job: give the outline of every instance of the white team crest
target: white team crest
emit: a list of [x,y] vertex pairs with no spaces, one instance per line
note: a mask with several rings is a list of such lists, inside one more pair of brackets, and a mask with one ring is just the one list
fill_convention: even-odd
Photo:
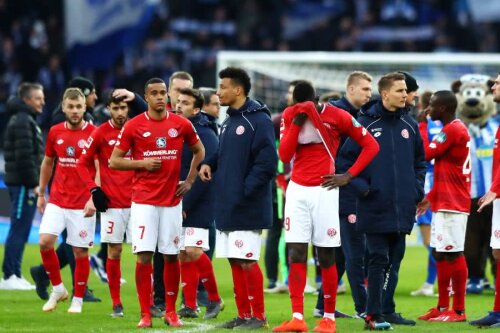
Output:
[[407,129],[403,129],[401,132],[402,137],[406,139],[410,138],[409,137],[409,133]]
[[176,138],[178,135],[178,131],[174,128],[172,128],[168,130],[168,135],[172,138]]
[[75,148],[72,146],[67,146],[66,151],[66,155],[69,156],[75,156]]
[[78,147],[82,149],[85,148],[86,144],[86,140],[81,139],[81,140],[78,141]]
[[241,135],[244,134],[245,130],[245,127],[242,125],[238,126],[236,129],[236,133],[237,135]]
[[147,138],[148,137],[151,135],[151,132],[145,132],[144,134],[143,132],[143,137]]
[[59,141],[58,139],[56,143],[59,145],[60,145],[65,141],[63,139],[59,139]]
[[159,148],[165,148],[166,146],[166,138],[164,137],[160,137],[156,138],[156,147]]

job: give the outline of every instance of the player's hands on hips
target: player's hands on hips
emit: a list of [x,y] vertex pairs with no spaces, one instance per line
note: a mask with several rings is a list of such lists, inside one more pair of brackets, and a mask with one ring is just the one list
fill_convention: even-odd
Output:
[[417,208],[416,213],[417,216],[421,216],[425,214],[425,212],[429,209],[430,205],[430,201],[426,198],[424,198],[421,202],[417,204]]
[[301,112],[294,116],[293,120],[292,121],[295,125],[300,126],[302,126],[308,118],[307,114],[303,112]]
[[159,159],[145,159],[147,160],[143,160],[144,166],[145,169],[149,171],[154,171],[160,169],[161,165],[161,160]]
[[495,192],[489,191],[485,194],[485,195],[478,200],[478,203],[479,207],[477,211],[480,212],[484,209],[484,207],[490,204],[496,199],[497,195]]
[[191,188],[192,187],[192,183],[187,180],[183,181],[180,181],[177,186],[176,195],[177,196],[182,196],[186,194]]
[[104,212],[106,211],[108,207],[107,207],[109,200],[105,193],[104,193],[100,187],[95,187],[90,191],[92,195],[92,200],[96,209],[100,212]]
[[84,207],[83,214],[84,212],[84,217],[91,217],[95,214],[96,210],[96,207],[95,207],[91,196],[87,202]]
[[353,177],[349,172],[347,172],[343,174],[331,174],[322,176],[322,178],[326,180],[321,183],[322,188],[323,187],[328,189],[326,190],[331,190],[337,187],[346,185],[350,182]]
[[118,99],[122,99],[125,102],[130,102],[134,100],[135,98],[135,94],[132,92],[126,89],[115,89],[113,92],[113,97]]
[[198,175],[203,182],[207,182],[212,180],[211,173],[211,168],[209,165],[205,164],[203,164],[200,168]]

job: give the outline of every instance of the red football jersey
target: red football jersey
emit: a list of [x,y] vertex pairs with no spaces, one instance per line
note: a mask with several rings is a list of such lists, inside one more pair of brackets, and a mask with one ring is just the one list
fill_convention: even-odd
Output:
[[461,120],[456,119],[443,127],[440,133],[435,136],[433,140],[429,143],[427,134],[423,135],[426,161],[435,160],[434,165],[434,183],[428,197],[431,203],[431,209],[433,212],[442,211],[449,211],[469,213],[470,209],[471,168],[470,153],[470,137],[467,129]]
[[83,151],[78,163],[77,168],[88,190],[97,186],[93,177],[90,176],[89,169],[94,167],[94,159],[97,158],[99,162],[101,188],[110,200],[108,204],[108,208],[129,208],[131,205],[132,180],[134,175],[134,171],[129,171],[113,170],[109,168],[109,159],[115,146],[117,139],[121,129],[115,127],[110,119],[94,130],[87,140],[87,146]]
[[500,150],[499,146],[500,136],[500,126],[497,130],[495,138],[493,154],[493,161],[492,180],[491,191],[496,193],[498,198],[499,196],[500,198],[500,172],[499,174],[500,167],[499,169],[500,163]]
[[199,139],[191,121],[167,111],[165,119],[159,120],[150,119],[146,111],[126,123],[118,137],[116,147],[123,151],[131,151],[132,160],[141,160],[153,158],[162,160],[161,169],[154,171],[149,171],[145,169],[135,170],[135,175],[133,181],[132,202],[160,206],[176,206],[182,199],[174,194],[180,179],[181,157],[184,142],[191,146],[197,143]]
[[[73,209],[83,209],[90,196],[90,194],[77,171],[76,166],[78,159],[86,145],[87,139],[95,128],[92,124],[85,122],[82,128],[75,130],[69,129],[65,122],[52,126],[49,132],[47,139],[45,151],[45,155],[49,157],[56,158],[56,166],[50,191],[49,203],[52,203],[62,208]],[[95,178],[95,167],[93,167],[91,176]]]
[[[293,154],[293,159],[291,179],[296,183],[305,186],[319,186],[324,180],[321,176],[335,173],[335,167],[334,162],[330,157],[321,140],[315,128],[308,119],[303,126],[298,126],[292,123],[293,118],[286,108],[282,117],[280,132],[280,139],[279,154],[281,159],[289,159],[283,156]],[[362,146],[370,145],[377,149],[366,164],[365,161],[366,155],[360,154],[358,160],[349,171],[355,176],[358,174],[354,170],[363,169],[378,151],[378,146],[375,140],[349,113],[339,108],[329,105],[323,105],[320,116],[326,129],[332,140],[334,153],[337,152],[340,140],[343,135],[349,136]]]

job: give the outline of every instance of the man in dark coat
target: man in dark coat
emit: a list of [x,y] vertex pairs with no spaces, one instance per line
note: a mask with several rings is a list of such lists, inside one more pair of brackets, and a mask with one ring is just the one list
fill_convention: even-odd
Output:
[[36,83],[22,83],[19,87],[17,96],[10,99],[7,105],[7,110],[12,115],[6,127],[4,142],[5,150],[5,182],[8,188],[11,206],[10,227],[5,246],[5,250],[2,268],[3,278],[0,282],[0,289],[19,290],[26,290],[35,288],[21,276],[21,264],[25,245],[27,241],[36,209],[35,189],[38,183],[40,165],[44,155],[44,149],[41,131],[36,122],[35,117],[42,112],[45,104],[44,99],[43,87]]
[[272,200],[271,196],[272,182],[276,172],[277,158],[274,131],[269,111],[265,105],[248,97],[251,86],[249,75],[242,68],[228,67],[219,72],[220,84],[217,93],[220,99],[221,105],[228,106],[228,119],[222,124],[218,156],[205,160],[200,170],[200,176],[203,181],[211,180],[211,173],[217,170],[215,182],[217,199],[216,204],[216,219],[217,237],[216,252],[218,256],[228,258],[231,265],[238,316],[234,319],[220,326],[225,328],[252,329],[267,327],[267,321],[264,310],[263,276],[258,263],[260,254],[262,229],[269,229],[272,224]]
[[[390,329],[390,325],[382,313],[382,295],[384,284],[384,276],[395,262],[400,263],[404,255],[405,236],[411,232],[415,220],[416,206],[424,197],[424,182],[426,166],[422,140],[416,122],[406,113],[405,104],[407,94],[404,74],[392,73],[382,77],[378,83],[378,89],[382,99],[370,102],[363,106],[358,121],[375,137],[380,147],[380,152],[367,168],[359,176],[359,196],[357,200],[357,231],[366,233],[366,243],[369,254],[368,271],[368,291],[366,329]],[[347,170],[359,153],[360,147],[349,138],[342,148],[337,161],[338,171]]]

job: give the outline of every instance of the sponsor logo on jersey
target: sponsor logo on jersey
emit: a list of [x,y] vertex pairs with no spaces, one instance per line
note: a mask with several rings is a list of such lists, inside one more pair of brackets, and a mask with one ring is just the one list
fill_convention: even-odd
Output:
[[453,245],[447,245],[445,248],[446,251],[449,251],[453,249],[454,248]]
[[401,132],[402,137],[406,139],[409,139],[409,133],[407,129],[403,129]]
[[72,146],[67,146],[66,149],[66,155],[69,156],[75,156],[75,148]]
[[159,148],[165,148],[167,144],[166,143],[166,138],[164,137],[159,137],[157,138],[156,139],[156,147]]
[[203,241],[202,240],[198,240],[196,243],[197,246],[201,246],[203,243]]
[[78,147],[82,149],[86,147],[86,140],[82,139],[78,141]]
[[383,132],[376,132],[376,134],[375,132],[373,136],[375,137],[379,137],[382,133]]
[[241,135],[244,134],[245,130],[245,127],[242,125],[238,126],[236,129],[236,133],[237,135]]
[[245,257],[248,258],[252,258],[253,257],[253,253],[251,252],[247,253],[246,253]]
[[118,141],[116,140],[110,140],[109,139],[108,144],[111,146],[115,145]]
[[63,139],[59,139],[59,141],[58,139],[56,143],[59,145],[60,145],[65,141]]
[[172,138],[176,138],[178,135],[178,131],[174,128],[172,128],[168,130],[168,135]]
[[151,134],[151,132],[145,132],[145,134],[144,132],[142,136],[146,138],[150,136]]

